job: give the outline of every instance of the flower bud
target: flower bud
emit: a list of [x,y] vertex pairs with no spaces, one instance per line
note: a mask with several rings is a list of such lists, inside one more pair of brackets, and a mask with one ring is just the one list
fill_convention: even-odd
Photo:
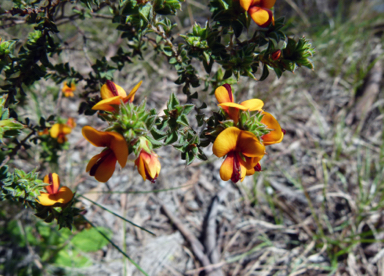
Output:
[[275,61],[279,59],[281,56],[281,50],[279,50],[275,51],[275,52],[271,54],[271,59]]

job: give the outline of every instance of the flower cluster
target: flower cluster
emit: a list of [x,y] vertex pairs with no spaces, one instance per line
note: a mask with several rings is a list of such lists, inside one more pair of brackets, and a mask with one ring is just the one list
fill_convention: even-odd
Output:
[[111,81],[107,81],[101,88],[101,96],[102,100],[94,105],[92,109],[107,112],[100,115],[110,121],[112,125],[105,131],[99,131],[89,126],[83,127],[82,133],[86,140],[96,147],[103,147],[102,152],[92,157],[87,166],[86,171],[97,180],[101,182],[107,182],[115,170],[117,161],[122,168],[126,165],[127,159],[130,152],[134,152],[137,156],[135,163],[138,171],[144,180],[149,180],[154,183],[160,172],[161,166],[156,154],[152,151],[152,145],[145,135],[141,135],[145,127],[144,121],[148,118],[148,114],[140,107],[136,107],[132,104],[135,94],[142,82],[140,82],[132,89],[128,95],[123,88]]
[[[213,153],[218,157],[226,157],[220,169],[220,176],[225,181],[230,179],[234,182],[243,181],[246,175],[252,175],[257,171],[261,171],[260,161],[265,154],[265,146],[281,142],[284,136],[284,130],[282,130],[277,120],[269,113],[262,110],[264,103],[258,99],[251,99],[238,104],[234,102],[234,98],[230,84],[225,84],[215,89],[215,96],[226,117],[230,120],[232,125],[224,129],[216,138],[213,145]],[[250,116],[251,111],[256,114]]]
[[[72,132],[72,129],[76,127],[76,123],[74,119],[72,118],[68,118],[67,122],[65,124],[59,123],[54,124],[49,130],[48,132],[52,138],[56,139],[59,144],[65,143],[68,139],[66,136]],[[42,135],[47,134],[47,130],[45,130],[38,134]]]

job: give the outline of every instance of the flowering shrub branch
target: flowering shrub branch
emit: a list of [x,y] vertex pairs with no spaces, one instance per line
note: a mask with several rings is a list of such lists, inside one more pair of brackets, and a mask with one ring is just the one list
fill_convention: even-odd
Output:
[[[211,18],[204,24],[195,23],[189,32],[178,34],[171,19],[181,8],[182,1],[176,0],[107,1],[87,0],[78,2],[54,1],[48,0],[45,4],[14,1],[14,7],[0,16],[15,25],[14,16],[25,20],[16,24],[28,24],[34,27],[24,44],[14,40],[0,41],[0,69],[3,79],[0,83],[0,126],[1,156],[0,193],[1,199],[19,201],[34,209],[37,216],[47,221],[57,220],[61,227],[71,227],[74,218],[80,211],[72,205],[77,201],[68,187],[59,188],[59,176],[53,172],[48,173],[43,183],[39,180],[36,172],[27,173],[16,169],[14,173],[9,172],[6,163],[22,149],[39,148],[41,161],[58,168],[60,152],[68,149],[68,137],[73,131],[75,124],[74,118],[62,118],[57,114],[53,114],[46,119],[40,115],[38,124],[19,112],[29,95],[30,87],[43,79],[51,79],[57,84],[63,84],[62,97],[76,97],[82,100],[78,112],[90,116],[96,116],[108,124],[103,130],[97,130],[91,126],[85,126],[82,131],[84,138],[94,146],[103,149],[88,161],[86,171],[99,182],[107,182],[113,174],[117,163],[123,168],[130,154],[135,155],[135,163],[138,172],[144,180],[155,182],[161,171],[161,160],[156,153],[156,149],[169,144],[181,152],[181,157],[189,166],[195,159],[208,160],[203,148],[212,145],[213,155],[225,158],[220,170],[222,180],[243,181],[246,176],[262,170],[259,162],[265,154],[267,146],[282,142],[285,132],[275,117],[262,109],[264,104],[260,99],[252,99],[239,103],[235,101],[231,85],[236,83],[242,76],[252,81],[261,81],[267,78],[272,69],[278,78],[286,71],[294,72],[299,66],[314,69],[310,59],[314,52],[312,46],[304,37],[297,40],[287,36],[283,30],[284,18],[274,18],[273,11],[276,1],[220,0],[211,0],[209,6]],[[152,47],[158,54],[164,56],[177,74],[175,82],[187,96],[185,103],[181,103],[175,94],[171,94],[164,110],[147,109],[145,100],[138,105],[133,100],[142,83],[133,84],[130,93],[113,81],[114,72],[123,70],[127,63],[139,62],[148,47]],[[87,55],[87,38],[78,26],[84,42],[83,50],[90,67],[89,75],[79,73],[70,63],[57,61],[65,47],[58,38],[59,31],[57,27],[77,19],[86,20],[94,17],[111,21],[126,44],[126,48],[119,48],[109,61],[103,56],[93,61]],[[208,115],[202,112],[208,105],[202,101],[198,104],[198,97],[203,91],[191,91],[203,84],[206,90],[214,91],[218,104],[217,110]],[[76,91],[78,82],[86,83],[82,92]],[[195,116],[198,128],[189,121]],[[72,5],[71,13],[67,14],[66,5]],[[108,7],[111,14],[100,13],[105,12]]]

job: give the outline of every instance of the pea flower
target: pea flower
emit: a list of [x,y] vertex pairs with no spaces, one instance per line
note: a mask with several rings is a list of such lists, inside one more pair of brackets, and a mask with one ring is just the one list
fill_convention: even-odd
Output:
[[49,173],[49,174],[45,176],[43,182],[51,185],[45,187],[48,193],[42,192],[40,196],[38,196],[37,200],[41,205],[46,206],[52,206],[58,203],[63,204],[65,204],[71,201],[73,197],[73,193],[72,192],[68,187],[64,186],[63,186],[59,189],[60,185],[60,181],[59,176],[55,173]]
[[158,159],[158,155],[153,152],[149,153],[142,149],[138,157],[135,161],[135,164],[139,173],[142,177],[145,182],[146,178],[154,184],[159,174],[161,169],[161,165]]
[[218,157],[226,156],[226,158],[222,164],[220,170],[220,176],[222,180],[226,181],[230,179],[234,182],[243,181],[247,173],[247,170],[250,170],[256,166],[258,162],[254,157],[261,158],[265,153],[265,147],[257,138],[257,137],[250,132],[241,130],[235,127],[229,127],[220,133],[217,137],[213,145],[213,153]]
[[136,91],[138,90],[142,83],[141,81],[132,89],[128,95],[123,88],[111,81],[107,80],[106,84],[101,87],[101,98],[103,99],[91,108],[94,110],[115,111],[113,105],[120,105],[122,100],[125,103],[129,102],[133,102]]
[[234,103],[234,99],[230,84],[225,84],[219,87],[215,91],[215,96],[220,105],[227,114],[229,118],[233,120],[235,124],[238,122],[239,114],[240,110],[247,110],[252,111],[261,110],[264,104],[262,100],[258,99],[252,99],[244,101],[240,104]]
[[87,166],[86,171],[97,180],[100,182],[105,182],[109,180],[115,170],[116,162],[119,162],[120,166],[123,167],[126,165],[128,154],[128,147],[126,142],[123,136],[116,132],[105,132],[99,131],[89,126],[85,126],[82,130],[82,133],[86,140],[87,140],[93,145],[97,147],[106,147],[101,153],[96,155],[92,157]]
[[57,123],[50,128],[49,132],[51,137],[55,139],[57,139],[58,143],[62,144],[68,140],[66,136],[66,135],[71,133],[72,129],[71,127],[65,124],[61,124]]
[[274,23],[274,20],[272,12],[270,9],[275,5],[276,0],[240,0],[240,4],[243,8],[244,10],[248,12],[248,13],[256,24],[261,27],[268,27],[268,26],[271,22]]
[[67,84],[67,82],[64,82],[64,84],[62,90],[63,93],[65,97],[73,97],[74,95],[73,91],[74,92],[76,88],[76,86],[72,81],[70,88]]

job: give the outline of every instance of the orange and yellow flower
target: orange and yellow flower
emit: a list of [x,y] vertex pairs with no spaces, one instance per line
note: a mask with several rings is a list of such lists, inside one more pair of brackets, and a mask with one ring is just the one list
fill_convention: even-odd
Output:
[[264,104],[262,100],[258,99],[252,99],[244,101],[240,104],[234,103],[234,99],[230,84],[225,84],[219,87],[215,91],[215,96],[220,105],[227,114],[229,118],[233,120],[235,124],[238,122],[239,114],[240,110],[247,110],[252,111],[261,110]]
[[65,97],[73,97],[74,95],[74,93],[72,93],[76,90],[76,86],[72,81],[70,88],[67,84],[67,82],[64,82],[63,86],[62,91]]
[[102,100],[92,107],[93,110],[114,111],[114,105],[117,106],[121,104],[121,101],[125,103],[129,102],[133,102],[136,91],[138,90],[142,83],[141,81],[132,89],[128,95],[123,88],[115,84],[114,82],[107,80],[106,84],[101,87],[101,94]]
[[59,203],[60,204],[65,204],[72,200],[73,196],[73,195],[72,191],[68,188],[69,187],[63,186],[59,189],[60,185],[60,181],[59,176],[55,173],[50,173],[44,177],[44,183],[47,183],[51,185],[45,187],[48,193],[42,192],[40,196],[38,196],[37,200],[41,205],[46,206],[52,206]]
[[55,139],[57,139],[58,143],[62,144],[68,140],[66,136],[66,135],[71,133],[72,129],[71,127],[65,124],[61,124],[57,123],[50,128],[49,132],[51,137]]
[[99,131],[89,126],[85,126],[82,130],[82,133],[86,140],[87,140],[93,145],[97,147],[107,147],[100,153],[91,158],[86,168],[86,172],[89,172],[90,175],[96,177],[94,178],[100,182],[105,182],[109,180],[115,170],[116,162],[119,162],[120,166],[123,167],[126,165],[128,154],[128,147],[126,142],[123,136],[116,132],[105,132]]
[[255,135],[250,132],[241,130],[235,127],[229,127],[220,133],[213,144],[213,153],[218,157],[227,156],[220,168],[220,175],[222,180],[226,181],[230,179],[234,182],[243,181],[248,171],[254,168],[265,153],[265,148]]
[[153,183],[155,183],[156,180],[159,174],[161,169],[161,165],[158,159],[158,155],[153,152],[149,153],[142,149],[138,157],[135,161],[135,164],[139,173],[143,178],[144,182],[147,179]]
[[271,22],[274,23],[273,13],[272,13],[271,9],[275,4],[276,0],[240,0],[240,4],[243,8],[244,10],[248,12],[248,13],[256,24],[261,27],[268,27],[268,26]]

